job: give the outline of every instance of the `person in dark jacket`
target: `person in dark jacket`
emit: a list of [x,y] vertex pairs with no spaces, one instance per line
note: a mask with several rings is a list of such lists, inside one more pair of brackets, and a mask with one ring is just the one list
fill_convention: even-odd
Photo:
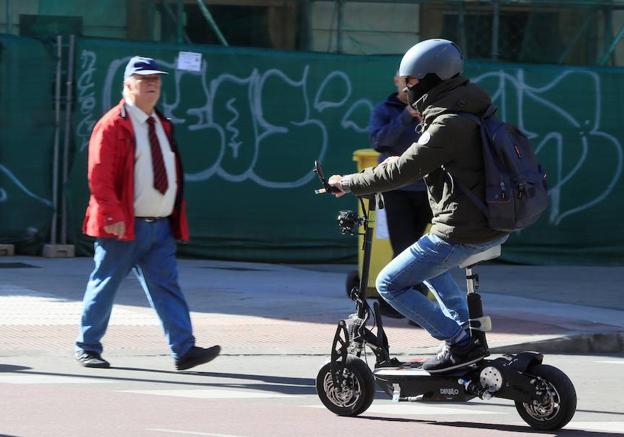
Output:
[[[423,115],[423,134],[399,157],[391,157],[377,166],[366,169],[360,173],[343,176],[334,174],[327,182],[339,190],[337,197],[349,191],[359,195],[388,191],[423,178],[427,184],[429,200],[433,215],[431,231],[390,262],[378,275],[376,283],[379,294],[399,312],[423,326],[432,336],[445,342],[437,356],[426,361],[422,367],[431,373],[449,371],[480,361],[487,355],[487,347],[476,337],[471,337],[468,327],[468,310],[465,296],[449,272],[469,257],[505,242],[509,234],[493,230],[488,226],[486,218],[474,203],[457,186],[469,187],[473,194],[483,199],[485,182],[479,125],[457,112],[465,112],[479,115],[485,112],[491,102],[490,98],[483,90],[463,76],[463,55],[455,44],[447,40],[435,39],[420,42],[407,51],[401,62],[399,73],[404,82],[410,105]],[[437,302],[432,302],[415,289],[415,284],[423,281],[434,292]]]
[[[399,76],[395,76],[394,81],[397,91],[391,94],[382,102],[375,106],[369,124],[369,135],[370,141],[376,151],[380,153],[380,162],[391,156],[399,156],[412,144],[417,141],[419,135],[418,128],[420,121],[420,114],[413,108],[407,104],[407,97]],[[420,181],[383,193],[384,206],[386,214],[389,235],[394,257],[417,241],[424,232],[432,217],[429,205],[424,181]]]
[[[407,103],[407,96],[397,70],[393,80],[396,90],[383,101],[376,105],[371,115],[369,126],[369,135],[370,141],[376,151],[380,153],[380,163],[391,156],[399,156],[412,144],[417,141],[420,135],[419,128],[421,118],[419,113]],[[418,240],[424,233],[431,220],[432,216],[428,201],[425,184],[422,179],[414,183],[383,193],[383,200],[390,242],[394,258]],[[379,304],[383,314],[392,317],[404,317],[382,299]],[[429,294],[426,286],[421,284],[418,289],[425,294]],[[419,326],[416,322],[409,320],[412,326]]]
[[101,355],[103,347],[101,341],[107,329],[115,295],[122,280],[133,270],[160,319],[177,369],[184,370],[210,361],[218,355],[221,348],[217,345],[204,349],[195,345],[188,305],[178,283],[175,240],[188,240],[189,236],[183,192],[184,175],[178,150],[173,135],[173,125],[155,107],[160,96],[161,75],[166,74],[153,59],[135,56],[127,64],[124,75],[123,99],[96,123],[89,142],[88,177],[90,198],[83,226],[84,233],[96,238],[94,246],[94,267],[85,290],[79,335],[75,345],[75,358],[83,367],[106,368],[111,365]]

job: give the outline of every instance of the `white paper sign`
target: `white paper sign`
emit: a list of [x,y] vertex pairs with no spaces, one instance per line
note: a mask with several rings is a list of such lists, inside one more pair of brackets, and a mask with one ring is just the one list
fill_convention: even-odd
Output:
[[380,209],[376,211],[375,237],[380,240],[385,240],[389,239],[389,233],[387,225],[387,221],[385,209]]
[[202,54],[193,52],[180,51],[178,55],[176,69],[181,70],[196,72],[200,72],[201,70]]

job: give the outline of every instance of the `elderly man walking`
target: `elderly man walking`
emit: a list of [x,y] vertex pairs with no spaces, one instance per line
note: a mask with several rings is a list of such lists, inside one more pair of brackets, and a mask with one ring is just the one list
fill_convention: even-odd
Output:
[[94,258],[95,266],[86,288],[79,335],[76,341],[76,360],[85,367],[105,368],[111,366],[101,355],[103,348],[101,342],[110,318],[114,297],[121,282],[132,269],[136,273],[151,305],[156,311],[160,320],[177,369],[184,370],[210,361],[219,355],[220,349],[218,345],[207,348],[196,347],[193,334],[188,305],[178,283],[175,240],[188,240],[189,236],[183,193],[183,174],[180,157],[172,132],[172,124],[156,108],[161,89],[161,76],[167,74],[153,59],[135,56],[129,60],[124,73],[123,99],[103,116],[94,127],[89,143],[88,178],[90,198],[83,226],[83,233],[96,237]]

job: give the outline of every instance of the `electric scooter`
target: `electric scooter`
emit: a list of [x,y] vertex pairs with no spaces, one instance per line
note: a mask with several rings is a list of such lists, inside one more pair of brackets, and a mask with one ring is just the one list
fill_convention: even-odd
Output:
[[[566,374],[557,368],[543,363],[543,355],[537,352],[525,352],[503,355],[499,358],[482,360],[467,366],[447,373],[429,373],[422,368],[422,363],[400,361],[390,355],[388,339],[385,333],[378,303],[374,302],[372,310],[367,301],[367,289],[375,216],[378,203],[376,194],[359,199],[364,216],[360,217],[353,211],[340,211],[337,221],[342,234],[357,235],[361,226],[364,230],[363,267],[359,284],[349,295],[356,305],[356,312],[339,322],[332,344],[331,358],[319,371],[316,378],[316,390],[321,401],[327,409],[340,416],[356,416],[365,412],[373,402],[375,394],[375,383],[396,402],[433,401],[467,401],[474,398],[487,399],[494,397],[513,400],[520,417],[534,429],[548,431],[557,430],[565,426],[575,414],[577,400],[574,386]],[[478,277],[475,267],[478,263],[499,257],[501,248],[497,246],[468,258],[460,267],[465,268],[470,329],[471,336],[478,336],[487,349],[486,332],[491,330],[491,319],[483,314]],[[335,188],[328,184],[319,163],[315,162],[314,170],[323,185],[323,189],[315,190],[316,194],[336,192]],[[372,371],[362,358],[367,346],[375,355],[375,365]]]

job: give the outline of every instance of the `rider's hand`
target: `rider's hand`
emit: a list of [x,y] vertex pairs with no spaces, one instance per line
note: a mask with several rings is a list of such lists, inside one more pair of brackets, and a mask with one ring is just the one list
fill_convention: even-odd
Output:
[[118,238],[124,237],[123,236],[125,232],[125,224],[122,220],[118,222],[104,226],[104,230],[108,233],[113,235]]
[[342,176],[340,175],[332,175],[328,180],[328,184],[333,187],[337,189],[338,191],[331,193],[332,194],[336,197],[340,197],[346,194],[341,185]]

